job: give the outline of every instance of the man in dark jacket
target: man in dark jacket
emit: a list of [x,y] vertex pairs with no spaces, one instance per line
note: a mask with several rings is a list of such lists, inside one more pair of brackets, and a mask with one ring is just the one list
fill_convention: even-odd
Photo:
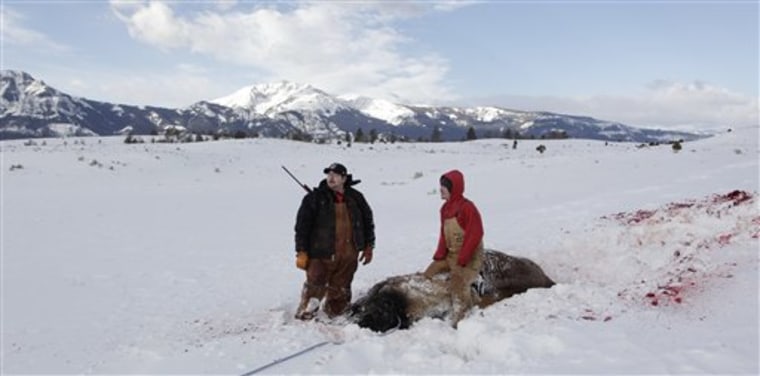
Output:
[[304,197],[297,214],[295,229],[296,267],[306,271],[306,281],[303,286],[300,302],[295,317],[302,320],[308,320],[314,317],[323,299],[324,303],[323,310],[331,318],[342,314],[348,309],[351,298],[351,284],[360,260],[365,265],[371,262],[375,243],[373,215],[370,207],[362,194],[351,186],[359,182],[353,181],[345,166],[339,163],[333,163],[322,171],[327,175],[319,186]]

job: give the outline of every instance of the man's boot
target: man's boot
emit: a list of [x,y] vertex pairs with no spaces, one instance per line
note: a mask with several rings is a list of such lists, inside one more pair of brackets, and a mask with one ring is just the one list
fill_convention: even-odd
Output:
[[343,314],[350,308],[351,292],[350,288],[334,288],[328,287],[329,291],[326,296],[324,307],[324,310],[330,319],[332,319]]
[[319,308],[322,298],[324,295],[324,287],[320,286],[315,286],[305,283],[302,289],[301,300],[295,314],[295,318],[301,320],[312,320]]

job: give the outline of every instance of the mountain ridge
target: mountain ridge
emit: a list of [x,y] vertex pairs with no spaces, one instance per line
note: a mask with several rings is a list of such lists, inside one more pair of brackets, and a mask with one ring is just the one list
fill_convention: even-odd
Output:
[[455,107],[399,104],[384,100],[352,95],[335,96],[310,85],[285,81],[245,86],[228,95],[211,100],[202,100],[184,108],[169,108],[154,106],[138,106],[96,101],[63,93],[24,71],[4,70],[0,72],[0,139],[45,137],[159,133],[171,126],[180,126],[191,132],[211,134],[240,132],[263,137],[297,137],[311,139],[345,139],[347,133],[354,133],[360,129],[367,133],[373,131],[381,137],[413,140],[431,139],[435,129],[442,141],[464,140],[468,130],[473,127],[478,138],[514,136],[537,138],[558,134],[573,138],[636,142],[657,142],[681,139],[690,140],[706,137],[700,134],[631,127],[618,122],[600,120],[586,116],[567,115],[548,112],[529,112],[490,106]]

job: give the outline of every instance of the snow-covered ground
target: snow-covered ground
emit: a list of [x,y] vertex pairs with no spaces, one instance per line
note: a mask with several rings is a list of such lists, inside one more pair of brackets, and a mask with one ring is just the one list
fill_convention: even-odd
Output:
[[[648,147],[583,140],[521,141],[515,151],[509,139],[433,144],[319,145],[267,139],[253,139],[184,144],[124,144],[121,137],[35,140],[36,145],[25,145],[23,140],[2,142],[2,373],[242,374],[325,341],[330,343],[266,369],[261,373],[436,373],[577,373],[611,374],[715,373],[758,374],[758,361],[758,130],[756,126],[689,143],[677,154],[667,145]],[[355,326],[292,320],[304,275],[294,267],[293,230],[296,210],[304,193],[280,168],[284,165],[311,187],[323,177],[321,169],[335,160],[346,164],[375,211],[378,243],[374,261],[356,272],[354,297],[388,276],[420,271],[430,261],[438,235],[438,176],[450,169],[461,169],[466,179],[465,195],[477,204],[484,220],[486,247],[533,259],[559,284],[551,288],[533,290],[471,313],[455,330],[441,320],[424,319],[409,329],[382,335]],[[548,147],[543,155],[534,150],[540,142]]]

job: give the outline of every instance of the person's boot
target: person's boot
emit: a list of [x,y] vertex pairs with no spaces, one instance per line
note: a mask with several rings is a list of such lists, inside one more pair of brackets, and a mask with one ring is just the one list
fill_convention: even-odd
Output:
[[324,310],[330,320],[343,315],[350,309],[351,289],[341,288],[339,289],[333,289],[327,293],[325,299]]
[[458,324],[461,320],[465,318],[468,312],[471,307],[465,300],[458,297],[452,297],[452,313],[450,317],[451,326],[457,330]]
[[452,306],[452,310],[450,318],[450,324],[452,328],[457,329],[458,323],[464,316],[462,307],[461,302],[459,302],[455,299],[454,298]]
[[324,288],[315,287],[305,284],[304,284],[299,305],[296,311],[295,318],[301,320],[309,320],[313,319],[320,306],[321,299],[324,294],[319,292]]

